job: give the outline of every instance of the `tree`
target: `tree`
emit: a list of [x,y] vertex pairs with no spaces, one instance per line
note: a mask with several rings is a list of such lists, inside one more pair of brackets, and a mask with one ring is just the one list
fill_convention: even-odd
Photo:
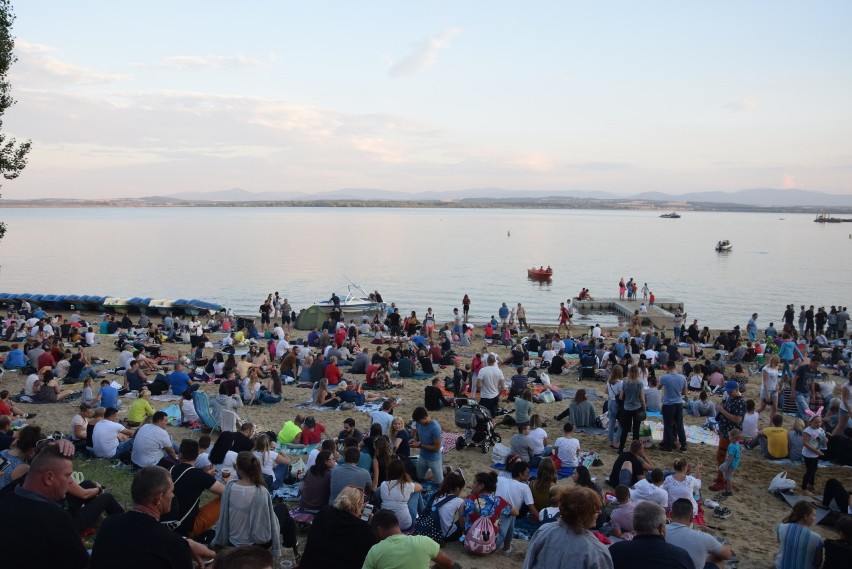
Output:
[[[8,72],[11,65],[17,61],[17,57],[13,54],[14,44],[14,39],[11,34],[11,29],[15,18],[10,0],[0,0],[0,174],[7,180],[12,180],[18,177],[27,164],[27,157],[31,147],[31,140],[18,144],[14,138],[9,138],[2,130],[3,123],[2,118],[6,110],[17,102],[11,95],[11,85],[8,80]],[[4,236],[6,229],[5,225],[0,221],[0,240]]]

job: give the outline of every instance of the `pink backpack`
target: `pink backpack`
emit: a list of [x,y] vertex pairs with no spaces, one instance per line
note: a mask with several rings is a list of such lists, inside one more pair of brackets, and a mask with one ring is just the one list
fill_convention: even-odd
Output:
[[481,516],[475,520],[465,534],[464,543],[465,548],[468,552],[479,555],[487,555],[495,551],[497,547],[496,544],[497,528],[489,517],[483,515],[477,499],[477,509]]

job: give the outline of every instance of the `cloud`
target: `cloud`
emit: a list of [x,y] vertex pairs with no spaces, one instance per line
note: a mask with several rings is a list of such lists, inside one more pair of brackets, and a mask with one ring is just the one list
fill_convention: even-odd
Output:
[[42,83],[57,83],[82,85],[110,83],[128,79],[128,75],[103,73],[84,67],[65,62],[56,57],[54,48],[50,46],[28,42],[19,38],[15,42],[15,52],[18,57],[18,62],[12,69],[13,76],[17,79],[21,79],[31,85]]
[[181,70],[214,69],[246,69],[256,67],[267,67],[276,61],[275,55],[271,53],[267,60],[263,60],[255,58],[251,58],[240,54],[241,55],[179,55],[163,57],[162,60],[165,67]]
[[795,175],[786,172],[783,176],[782,189],[792,189],[797,188],[797,185]]
[[392,64],[389,70],[389,75],[394,78],[411,75],[430,67],[437,61],[437,55],[440,50],[449,47],[451,38],[457,35],[461,32],[461,28],[449,28],[436,35],[417,43],[414,47],[413,51],[401,59]]
[[737,112],[751,111],[760,107],[760,103],[757,99],[747,97],[739,100],[730,102],[722,105],[722,108],[730,111]]

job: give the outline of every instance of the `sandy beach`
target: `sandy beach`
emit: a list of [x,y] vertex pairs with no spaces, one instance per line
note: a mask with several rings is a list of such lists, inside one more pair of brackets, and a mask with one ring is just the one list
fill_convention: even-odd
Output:
[[[769,481],[783,469],[798,483],[805,469],[802,465],[781,467],[763,459],[758,449],[744,452],[736,483],[739,490],[723,504],[733,512],[727,520],[714,519],[711,511],[706,514],[706,531],[729,540],[734,552],[740,559],[740,567],[769,567],[777,551],[775,527],[790,510],[787,505],[767,492]],[[241,414],[244,420],[250,420],[261,430],[279,430],[283,423],[303,411],[295,408],[309,398],[310,390],[285,385],[283,401],[277,404],[245,408]],[[19,404],[21,408],[39,415],[31,422],[42,426],[47,432],[58,430],[67,433],[78,405],[76,400],[69,403],[38,405]],[[460,544],[449,545],[446,550],[465,568],[483,567],[514,568],[522,566],[527,542],[515,540],[515,552],[509,557],[497,554],[484,558],[475,558],[464,553]],[[444,464],[463,468],[469,481],[475,472],[488,470],[492,453],[483,454],[478,448],[459,450],[451,449],[444,455]],[[609,448],[605,435],[596,436],[578,433],[582,451],[593,450],[600,454],[603,465],[589,469],[599,484],[608,476],[617,453]],[[402,399],[395,412],[408,421],[414,408],[423,404],[423,391],[428,382],[405,378],[403,389],[393,389],[391,395]],[[703,462],[703,499],[715,495],[707,489],[713,478],[716,447],[691,443],[685,456],[690,463]],[[365,432],[369,430],[370,416],[356,411],[329,411],[313,413],[318,421],[336,434],[346,417],[354,417],[358,428]],[[567,401],[535,405],[534,412],[546,419],[551,442],[556,439],[562,429],[552,418],[567,407]],[[605,393],[605,383],[579,380],[576,370],[567,375],[550,377],[559,388],[582,388],[596,391],[602,398]],[[115,337],[99,336],[101,344],[87,349],[88,355],[109,360],[102,368],[114,367],[119,354],[113,345]],[[848,487],[852,484],[852,471],[848,467],[819,468],[816,481],[818,493],[828,478],[836,477]],[[663,452],[654,448],[648,451],[649,458],[660,468],[671,468],[673,461],[684,455]],[[25,377],[18,372],[6,372],[1,385],[15,395],[22,390]],[[432,414],[446,432],[460,432],[453,422],[453,410],[446,408]],[[485,343],[478,336],[469,348],[454,348],[466,363]],[[173,356],[190,351],[187,344],[163,344],[162,354]],[[202,433],[183,428],[169,428],[174,441],[189,437],[198,438]],[[814,530],[825,538],[836,538],[836,531],[817,525]],[[515,431],[514,427],[498,426],[498,431],[506,443]],[[757,376],[752,376],[748,398],[756,398]],[[685,414],[686,425],[703,424],[704,420]],[[207,384],[200,387],[212,396],[217,392],[217,385]],[[767,411],[760,418],[760,428],[770,425]],[[305,337],[308,332],[293,330],[290,337]],[[502,371],[507,378],[515,372],[511,367],[503,367]],[[155,409],[163,408],[170,403],[151,401]],[[506,348],[498,347],[494,350],[503,357],[508,355]],[[603,398],[593,403],[600,414]],[[568,478],[559,482],[568,487],[574,483]],[[84,314],[84,318],[98,320],[98,315]],[[501,400],[501,407],[512,408],[512,404]],[[710,396],[718,405],[722,396]],[[441,378],[452,370],[439,370]],[[107,374],[108,378],[123,380],[120,376]],[[214,350],[207,348],[204,355],[211,356]],[[785,417],[785,426],[790,426],[791,418]],[[122,415],[130,404],[126,399]],[[343,370],[347,381],[353,377]],[[587,331],[574,327],[574,333]],[[609,335],[620,331],[606,330]],[[70,387],[79,391],[80,384]],[[214,334],[211,339],[218,339],[221,335]],[[359,381],[364,376],[353,376]],[[157,323],[160,317],[151,317]]]

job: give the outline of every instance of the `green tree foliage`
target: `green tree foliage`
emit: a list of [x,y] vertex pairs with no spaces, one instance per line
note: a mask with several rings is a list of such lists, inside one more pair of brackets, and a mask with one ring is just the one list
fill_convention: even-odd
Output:
[[[8,80],[8,72],[11,66],[17,59],[14,54],[14,39],[10,32],[15,18],[10,0],[0,0],[0,173],[5,179],[10,180],[16,179],[27,164],[27,156],[31,148],[31,140],[18,144],[16,140],[7,136],[2,130],[3,125],[2,118],[6,110],[16,102],[11,93],[11,85]],[[0,223],[0,240],[6,232],[5,224]]]

